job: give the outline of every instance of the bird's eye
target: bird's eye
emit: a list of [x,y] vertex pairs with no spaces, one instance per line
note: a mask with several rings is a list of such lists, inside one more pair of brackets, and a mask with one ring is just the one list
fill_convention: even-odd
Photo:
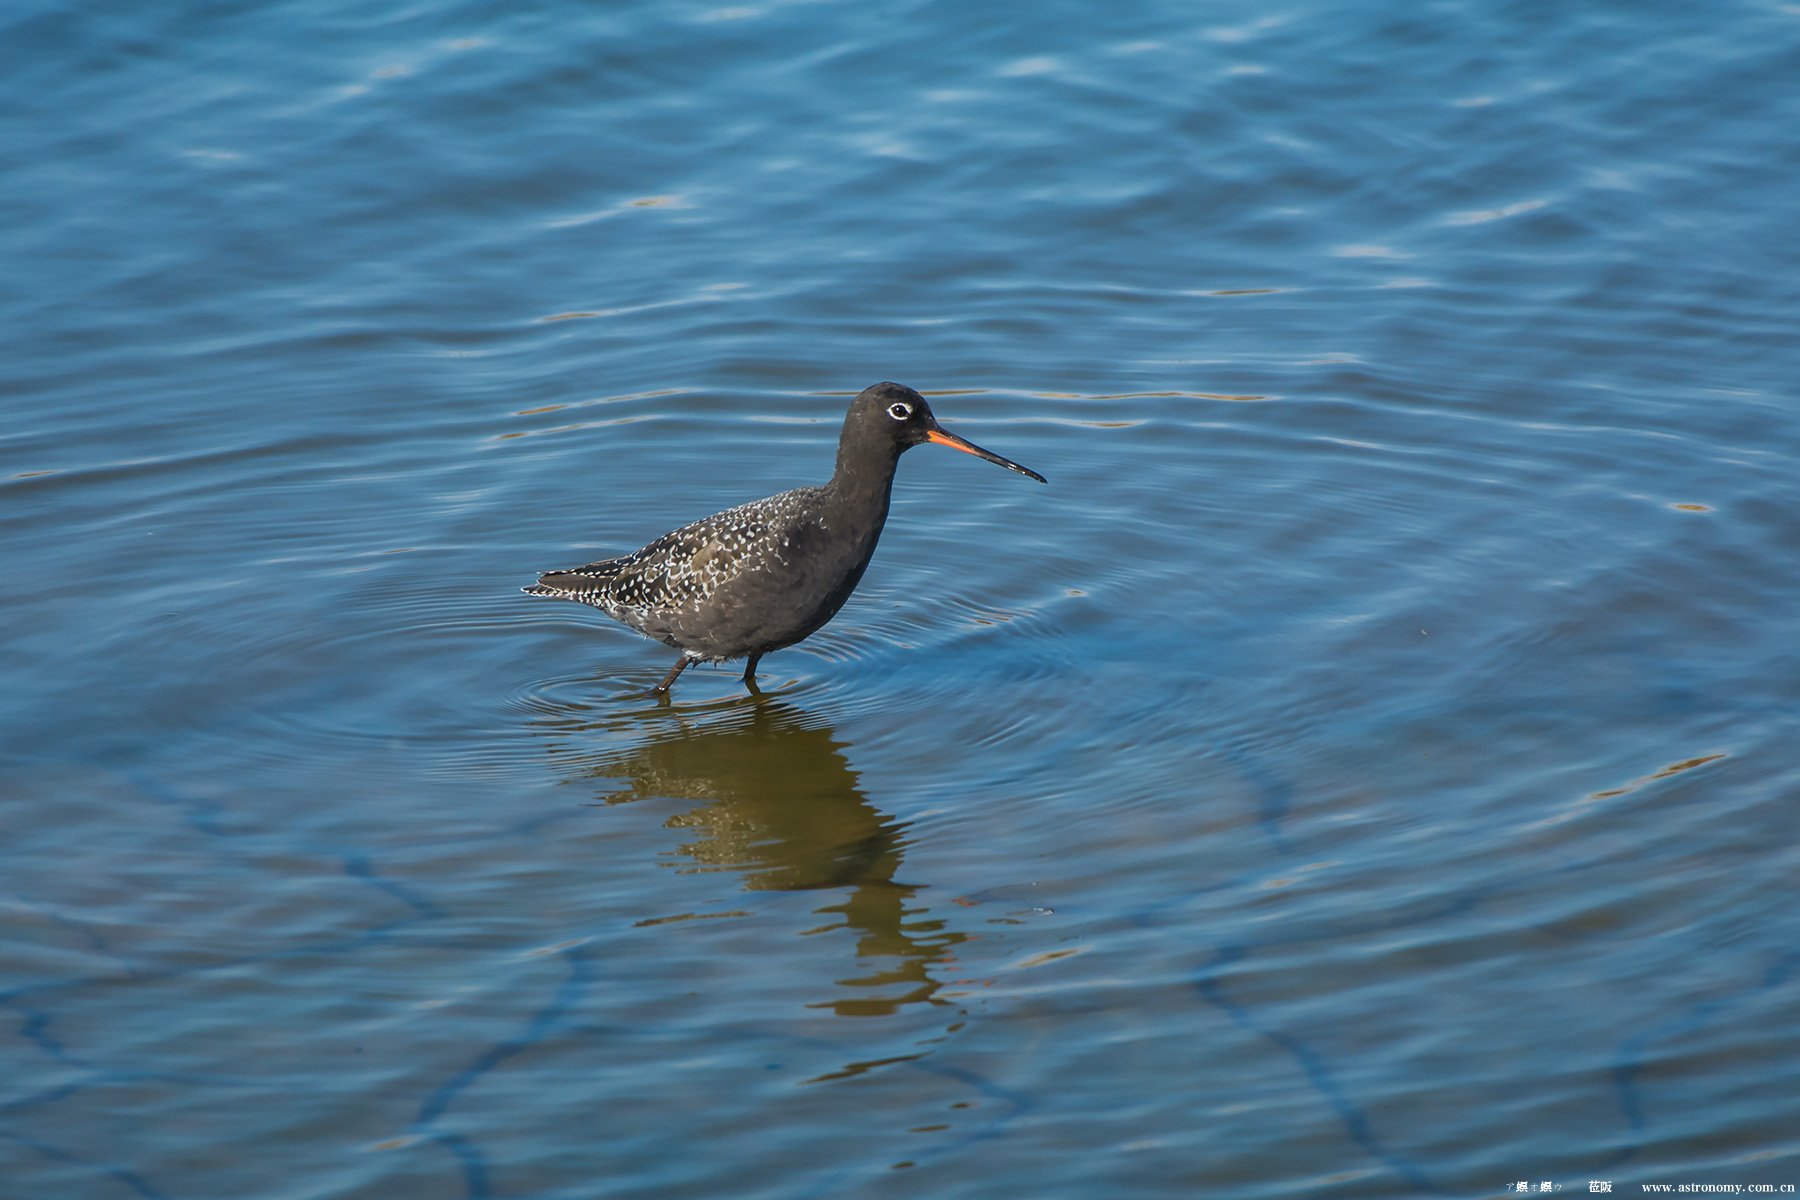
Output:
[[908,419],[912,414],[912,408],[909,404],[898,402],[888,408],[889,415],[896,421],[902,421]]

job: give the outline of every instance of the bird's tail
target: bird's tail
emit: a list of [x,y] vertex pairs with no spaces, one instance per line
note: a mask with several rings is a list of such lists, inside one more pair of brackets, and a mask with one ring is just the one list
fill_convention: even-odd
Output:
[[616,573],[622,560],[610,559],[563,570],[541,573],[537,583],[523,587],[521,591],[528,595],[555,597],[568,597],[573,593],[593,593]]

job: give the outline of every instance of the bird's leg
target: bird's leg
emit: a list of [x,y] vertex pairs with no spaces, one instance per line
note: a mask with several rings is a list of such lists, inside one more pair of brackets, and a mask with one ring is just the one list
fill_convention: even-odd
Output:
[[762,656],[762,653],[754,653],[749,658],[743,677],[743,682],[752,689],[756,689],[755,678],[756,668]]
[[681,673],[693,660],[684,654],[677,661],[659,685],[654,688],[653,692],[666,694]]

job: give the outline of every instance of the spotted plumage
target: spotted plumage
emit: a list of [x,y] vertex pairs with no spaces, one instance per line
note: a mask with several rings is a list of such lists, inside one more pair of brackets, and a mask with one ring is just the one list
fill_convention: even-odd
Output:
[[632,554],[544,574],[525,593],[583,602],[683,653],[657,690],[665,692],[690,662],[748,657],[744,680],[753,685],[757,662],[765,653],[797,643],[828,622],[847,600],[867,567],[886,519],[893,477],[901,453],[928,440],[968,452],[1042,481],[1043,477],[943,430],[917,391],[885,382],[865,390],[851,403],[840,438],[835,473],[826,485],[800,488],[728,509],[667,533]]

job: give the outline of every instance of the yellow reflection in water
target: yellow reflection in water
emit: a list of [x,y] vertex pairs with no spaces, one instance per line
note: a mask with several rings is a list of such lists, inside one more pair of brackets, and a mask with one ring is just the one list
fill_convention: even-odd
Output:
[[[867,799],[835,733],[827,724],[782,701],[759,696],[690,717],[668,708],[643,724],[650,736],[629,750],[605,753],[582,765],[581,776],[624,785],[601,795],[608,806],[656,797],[698,802],[664,823],[686,836],[667,863],[683,872],[737,872],[745,891],[828,891],[838,894],[815,911],[833,919],[800,935],[849,931],[853,936],[857,973],[833,982],[845,991],[811,1004],[847,1016],[887,1015],[912,1002],[949,1003],[936,997],[941,985],[930,973],[967,935],[950,929],[916,900],[916,888],[895,878],[904,858],[906,825],[883,814]],[[574,725],[556,721],[561,735],[599,729],[617,732],[623,717]],[[640,924],[728,915],[710,913],[651,917]]]

